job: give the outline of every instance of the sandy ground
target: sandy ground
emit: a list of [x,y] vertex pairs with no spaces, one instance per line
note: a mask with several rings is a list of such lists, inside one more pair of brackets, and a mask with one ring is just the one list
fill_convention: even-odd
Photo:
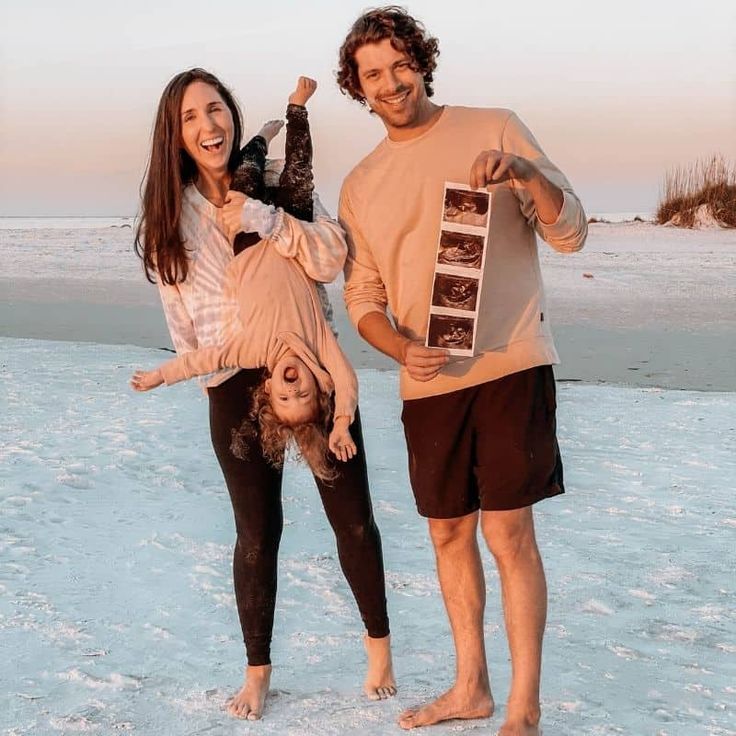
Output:
[[[382,534],[388,599],[399,691],[395,699],[374,704],[362,697],[359,685],[364,665],[359,617],[336,556],[334,538],[312,481],[303,467],[287,462],[283,490],[285,525],[280,551],[271,698],[261,723],[233,721],[222,708],[241,677],[243,650],[232,588],[231,562],[234,531],[230,502],[208,439],[206,399],[193,381],[139,396],[125,387],[135,365],[152,363],[158,352],[148,348],[0,338],[0,518],[0,703],[1,736],[114,736],[400,736],[396,720],[401,710],[425,701],[450,684],[454,668],[452,640],[438,586],[426,524],[417,514],[409,487],[395,372],[359,371],[373,509]],[[544,736],[733,736],[736,686],[736,543],[736,394],[568,384],[558,387],[558,433],[565,464],[566,493],[535,507],[535,527],[548,575],[549,601],[542,690]],[[446,723],[420,732],[422,736],[493,735],[503,721],[510,676],[497,570],[483,549],[488,596],[484,630],[497,712],[490,720]]]
[[[140,397],[125,388],[134,366],[150,364],[170,344],[155,289],[145,284],[130,250],[130,232],[99,230],[86,233],[0,232],[0,371],[2,378],[0,425],[0,628],[2,641],[0,731],[5,736],[50,736],[57,733],[234,734],[390,734],[400,709],[427,699],[452,678],[452,643],[437,586],[430,545],[408,489],[395,373],[370,370],[390,365],[357,337],[346,322],[337,286],[331,286],[344,346],[360,370],[374,506],[383,537],[400,694],[389,703],[366,703],[355,684],[363,665],[355,608],[341,576],[330,531],[309,477],[299,467],[287,467],[284,494],[286,516],[274,648],[278,668],[267,716],[259,725],[233,722],[222,709],[238,678],[242,657],[231,585],[232,516],[206,432],[206,400],[193,383]],[[713,390],[708,392],[561,384],[557,427],[566,464],[566,494],[539,507],[536,529],[548,568],[550,599],[543,692],[545,734],[560,736],[635,734],[733,736],[734,660],[733,561],[736,356],[736,231],[687,232],[645,225],[594,225],[586,250],[570,257],[541,249],[552,321],[563,363],[556,374],[564,380]],[[499,712],[489,723],[448,723],[430,730],[438,735],[494,731],[501,722],[509,678],[497,573],[485,555],[488,602],[485,628]],[[42,338],[48,341],[5,339],[1,336]]]
[[[562,364],[556,371],[559,380],[721,391],[736,391],[736,231],[716,230],[687,231],[641,223],[592,225],[584,251],[563,257],[542,244],[540,250],[550,313]],[[142,280],[129,247],[120,248],[121,271],[111,278],[102,258],[96,269],[89,264],[82,250],[113,237],[120,244],[130,233],[118,230],[97,236],[87,235],[87,243],[77,246],[78,233],[68,232],[68,248],[79,247],[85,265],[72,267],[52,247],[45,248],[30,276],[21,266],[26,257],[20,234],[0,233],[3,253],[9,249],[13,262],[5,266],[0,277],[0,336],[124,344],[165,348],[171,345],[155,289]],[[394,365],[363,342],[347,320],[338,285],[331,287],[342,345],[357,367],[389,369]],[[59,233],[48,236],[58,242]]]

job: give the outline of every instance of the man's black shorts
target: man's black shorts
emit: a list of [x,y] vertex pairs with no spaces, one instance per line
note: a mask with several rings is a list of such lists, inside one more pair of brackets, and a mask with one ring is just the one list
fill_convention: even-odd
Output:
[[402,416],[409,458],[409,474],[419,514],[431,518],[456,518],[478,510],[505,510],[521,508],[564,492],[562,464],[556,437],[556,392],[552,366],[546,365],[526,370],[475,386],[442,395],[404,401]]

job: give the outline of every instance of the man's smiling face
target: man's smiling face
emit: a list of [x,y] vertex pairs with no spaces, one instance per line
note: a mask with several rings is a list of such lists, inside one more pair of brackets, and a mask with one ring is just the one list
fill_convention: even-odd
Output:
[[423,76],[416,69],[411,58],[406,52],[398,50],[392,46],[391,40],[387,38],[377,43],[371,43],[361,46],[354,54],[360,84],[367,103],[374,112],[381,118],[390,134],[393,129],[402,129],[411,128],[423,122],[423,114],[429,102],[426,93]]

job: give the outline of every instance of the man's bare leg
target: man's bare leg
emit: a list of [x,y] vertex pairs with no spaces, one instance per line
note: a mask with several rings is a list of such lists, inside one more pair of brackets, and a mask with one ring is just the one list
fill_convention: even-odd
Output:
[[492,715],[494,706],[489,684],[483,632],[483,616],[485,604],[485,583],[477,540],[478,512],[466,516],[452,519],[429,519],[429,528],[435,551],[438,576],[453,635],[456,653],[456,679],[454,685],[436,700],[417,709],[408,710],[400,715],[399,724],[404,730],[452,719],[486,718]]
[[379,638],[373,638],[366,635],[364,639],[364,645],[368,661],[368,667],[364,684],[364,691],[370,700],[386,699],[395,695],[397,691],[392,662],[390,636]]
[[539,700],[542,646],[547,607],[547,590],[544,570],[535,537],[532,507],[517,510],[482,512],[481,526],[484,538],[497,563],[501,584],[506,628],[512,664],[512,680],[505,721],[498,733],[502,736],[538,736],[541,711]]
[[242,689],[227,702],[227,713],[237,718],[252,720],[257,720],[262,717],[265,701],[268,693],[272,668],[270,664],[260,666],[247,666],[245,674],[245,680]]

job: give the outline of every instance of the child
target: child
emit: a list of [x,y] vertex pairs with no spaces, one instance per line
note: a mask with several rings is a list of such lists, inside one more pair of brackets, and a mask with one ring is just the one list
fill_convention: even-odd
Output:
[[[286,446],[292,439],[316,476],[329,481],[335,475],[328,458],[328,449],[340,460],[346,462],[358,451],[348,428],[354,419],[358,392],[356,376],[325,319],[316,286],[294,259],[285,258],[255,234],[239,234],[235,246],[236,256],[226,269],[223,296],[228,315],[221,345],[188,352],[150,371],[136,371],[130,383],[136,391],[145,391],[227,367],[266,368],[269,375],[256,390],[251,420],[258,422],[264,455],[277,467],[281,467]],[[263,180],[267,145],[282,125],[270,122],[241,152],[242,161],[233,176],[232,187],[250,196],[257,195],[271,200],[301,219],[311,219],[312,192],[311,145],[305,104],[316,88],[315,82],[301,78],[296,91],[289,98],[285,165],[276,190],[267,191]],[[254,432],[252,424],[247,419],[238,433],[234,433],[232,450],[237,454],[244,444],[238,440]]]

